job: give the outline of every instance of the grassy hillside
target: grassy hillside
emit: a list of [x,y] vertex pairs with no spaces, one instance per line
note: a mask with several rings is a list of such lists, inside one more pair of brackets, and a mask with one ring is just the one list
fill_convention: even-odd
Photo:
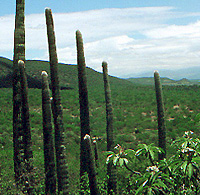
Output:
[[[70,65],[59,63],[58,69],[59,71],[60,86],[70,87],[76,89],[77,89],[78,85],[77,70],[77,66],[75,65]],[[28,76],[37,80],[41,81],[41,72],[43,71],[47,71],[50,76],[50,67],[49,62],[45,61],[31,60],[27,60],[26,63],[26,72]],[[102,80],[102,74],[90,68],[87,68],[87,79],[89,88],[98,88],[99,86],[103,87]],[[13,63],[12,60],[10,60],[6,58],[0,57],[0,70],[1,70],[0,74],[0,78],[9,74],[12,72],[12,67]],[[110,82],[114,85],[123,87],[123,85],[130,85],[129,81],[121,79],[114,77],[110,77]],[[10,86],[11,86],[11,82],[9,78],[9,81],[6,80],[5,82],[10,82]]]

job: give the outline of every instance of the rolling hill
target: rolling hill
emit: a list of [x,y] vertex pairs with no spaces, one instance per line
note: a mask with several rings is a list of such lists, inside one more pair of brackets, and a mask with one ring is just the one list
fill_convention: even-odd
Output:
[[[50,69],[49,62],[45,61],[31,60],[27,60],[26,63],[26,70],[29,88],[41,88],[41,72],[46,70],[49,75],[50,73]],[[58,65],[60,84],[60,86],[64,89],[73,89],[78,87],[77,66],[75,65],[71,65],[60,63]],[[3,88],[12,87],[12,69],[13,61],[3,57],[0,57],[0,88]],[[94,88],[100,85],[102,87],[103,87],[102,76],[103,78],[102,73],[100,73],[90,68],[87,68],[87,81],[89,89],[90,87]],[[123,86],[132,84],[127,80],[115,77],[110,76],[110,83],[115,86]]]

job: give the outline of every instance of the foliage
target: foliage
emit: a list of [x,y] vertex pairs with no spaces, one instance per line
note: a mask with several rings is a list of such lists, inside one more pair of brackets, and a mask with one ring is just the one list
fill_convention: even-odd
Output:
[[[168,159],[164,159],[157,162],[155,158],[155,154],[162,151],[157,147],[153,146],[153,144],[148,145],[144,144],[140,144],[138,150],[136,151],[129,149],[125,150],[118,144],[115,148],[116,152],[109,151],[106,163],[112,162],[116,166],[124,167],[128,170],[130,174],[129,181],[129,185],[131,182],[131,189],[136,195],[139,194],[189,194],[196,193],[198,195],[200,186],[199,184],[200,178],[199,168],[200,158],[200,139],[191,137],[194,133],[192,131],[188,131],[181,137],[172,142],[172,146],[176,147],[176,154],[172,156]],[[148,165],[142,172],[134,171],[128,167],[128,163],[132,160],[141,160],[138,158],[142,155],[145,155],[146,159],[149,159],[151,165]]]
[[[153,87],[145,86],[139,86],[127,83],[116,78],[110,77],[114,111],[113,109],[114,119],[114,131],[117,143],[122,143],[123,148],[131,148],[137,151],[138,145],[144,143],[148,145],[152,143],[157,146],[157,138],[156,121],[152,120],[156,113],[156,107],[155,94]],[[199,137],[199,124],[197,115],[200,111],[200,107],[198,99],[199,86],[181,86],[177,87],[171,86],[164,86],[163,91],[165,100],[166,119],[173,118],[175,120],[166,120],[167,138],[167,160],[171,156],[176,155],[174,146],[170,145],[172,139],[174,140],[190,128],[193,131],[195,136]],[[62,90],[61,93],[63,109],[63,115],[65,144],[67,153],[67,160],[69,164],[69,181],[70,183],[69,190],[76,194],[79,187],[78,181],[79,179],[79,141],[80,137],[79,118],[78,90]],[[13,189],[14,177],[13,179],[12,124],[10,121],[12,120],[12,90],[2,88],[0,91],[0,100],[1,104],[0,113],[0,142],[1,152],[0,159],[1,175],[0,177],[2,182],[1,193],[6,194],[8,188]],[[101,151],[106,151],[106,133],[105,131],[106,125],[104,103],[104,92],[103,85],[98,85],[95,83],[88,83],[89,89],[89,101],[92,136],[96,136],[102,139],[98,144],[99,154],[98,181],[103,186],[106,170],[106,164],[104,166],[105,156]],[[29,89],[29,100],[31,124],[31,128],[33,147],[33,157],[34,169],[36,169],[37,181],[36,187],[38,194],[44,193],[44,165],[42,125],[41,90],[37,89]],[[125,167],[117,170],[118,188],[120,194],[134,194],[133,187],[135,184],[130,172]],[[135,155],[133,159],[129,159],[128,166],[133,170],[145,171],[147,166],[151,166],[150,161],[144,156],[140,155],[134,161]],[[165,163],[170,164],[169,159],[161,165],[167,167]],[[179,108],[175,109],[172,107],[179,104]],[[120,121],[121,125],[119,127],[116,121]],[[64,77],[59,73],[61,81]],[[88,78],[92,77],[89,70]],[[99,80],[98,73],[96,77]],[[146,116],[141,115],[144,112]],[[128,171],[129,174],[124,174]],[[100,77],[102,81],[102,75]]]

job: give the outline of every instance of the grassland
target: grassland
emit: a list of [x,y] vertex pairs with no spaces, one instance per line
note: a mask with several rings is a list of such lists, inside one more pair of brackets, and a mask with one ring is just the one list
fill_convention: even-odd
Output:
[[[114,121],[115,143],[121,145],[126,148],[136,148],[139,143],[153,143],[157,144],[157,126],[156,115],[157,113],[155,93],[153,85],[148,86],[135,84],[125,80],[113,77],[110,78],[114,111]],[[78,185],[79,169],[79,153],[80,129],[78,89],[77,73],[76,66],[72,65],[60,65],[59,66],[61,84],[70,86],[74,89],[68,90],[62,90],[61,92],[64,115],[65,142],[69,167],[70,181],[70,187],[72,194],[76,194],[76,190]],[[166,116],[167,138],[167,149],[168,155],[174,152],[170,145],[171,141],[184,133],[183,131],[192,130],[199,136],[199,126],[193,124],[193,120],[200,110],[199,97],[199,93],[200,87],[196,85],[186,86],[181,85],[179,86],[164,86],[163,89]],[[0,194],[12,194],[15,189],[14,185],[13,170],[12,122],[12,88],[0,88],[0,100],[1,104],[0,111],[0,148],[1,152],[0,159]],[[88,86],[90,113],[90,123],[92,136],[97,136],[103,138],[98,144],[100,154],[98,176],[101,178],[105,177],[105,171],[106,167],[105,162],[107,156],[103,153],[106,149],[106,125],[105,102],[102,74],[91,69],[87,69],[88,79]],[[42,123],[41,96],[41,89],[29,89],[29,99],[31,123],[31,128],[34,157],[34,165],[36,173],[37,186],[36,186],[38,194],[42,194],[44,190],[44,168]],[[28,74],[39,78],[41,70],[49,70],[47,62],[32,61],[28,61],[26,68]],[[121,180],[123,179],[123,173],[119,172]],[[143,165],[134,165],[138,167]],[[4,73],[8,70],[4,69]]]

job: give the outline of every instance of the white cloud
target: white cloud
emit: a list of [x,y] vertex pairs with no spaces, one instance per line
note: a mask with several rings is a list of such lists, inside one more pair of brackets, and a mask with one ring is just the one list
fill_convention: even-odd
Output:
[[[178,18],[182,20],[189,17],[199,16],[199,13],[183,13],[177,12],[173,7],[147,7],[143,8],[107,9],[68,13],[59,13],[53,14],[54,19],[58,57],[60,62],[76,64],[76,53],[75,32],[78,28],[82,33],[84,41],[86,64],[90,67],[101,72],[101,64],[103,60],[107,61],[109,66],[109,72],[111,75],[120,76],[133,73],[151,70],[153,75],[153,69],[167,68],[174,69],[182,67],[193,66],[199,65],[200,49],[200,21],[198,21],[184,25],[172,24],[167,24],[167,22]],[[46,30],[46,26],[44,14],[33,14],[26,16],[26,42],[27,58],[35,59],[48,60],[48,48]],[[0,18],[0,52],[8,51],[12,52],[13,48],[14,16],[5,16]]]

